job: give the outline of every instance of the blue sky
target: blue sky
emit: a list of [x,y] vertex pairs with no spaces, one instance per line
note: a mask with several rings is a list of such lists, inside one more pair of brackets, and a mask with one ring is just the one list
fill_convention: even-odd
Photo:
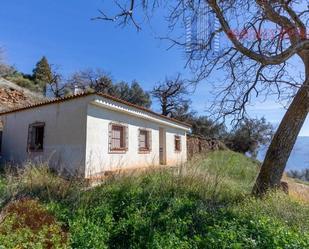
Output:
[[[98,14],[97,9],[104,7],[107,10],[112,12],[114,6],[111,1],[94,0],[90,1],[82,0],[27,0],[1,0],[0,17],[0,46],[5,48],[7,62],[16,66],[19,70],[30,73],[37,61],[45,54],[51,63],[59,66],[64,75],[69,75],[75,71],[86,68],[101,68],[110,73],[116,81],[124,80],[131,81],[135,79],[140,82],[145,89],[150,90],[156,82],[164,80],[165,76],[173,76],[179,72],[188,75],[184,67],[185,63],[185,58],[182,50],[176,48],[167,51],[169,44],[157,38],[166,34],[166,25],[159,16],[162,16],[160,10],[155,15],[150,24],[144,24],[142,31],[138,32],[132,27],[122,28],[110,23],[89,20]],[[278,124],[284,113],[283,107],[269,100],[264,103],[257,103],[249,109],[251,116],[260,117],[264,116],[274,124]],[[191,95],[192,107],[202,114],[206,111],[212,99],[211,86],[208,82],[201,82],[198,86],[195,93]],[[308,119],[300,135],[309,135],[309,123]]]

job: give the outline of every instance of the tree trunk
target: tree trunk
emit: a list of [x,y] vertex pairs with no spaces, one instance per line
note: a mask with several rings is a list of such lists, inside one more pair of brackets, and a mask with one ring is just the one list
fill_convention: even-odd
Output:
[[306,119],[309,109],[309,55],[304,60],[306,75],[306,79],[304,83],[297,93],[282,120],[277,130],[266,154],[266,156],[255,184],[253,190],[253,194],[257,196],[263,196],[268,190],[280,187],[280,182],[286,166],[286,164],[290,155],[299,133]]
[[168,115],[167,106],[167,98],[166,97],[162,97],[162,101],[161,105],[162,113],[160,113],[164,116],[167,116]]

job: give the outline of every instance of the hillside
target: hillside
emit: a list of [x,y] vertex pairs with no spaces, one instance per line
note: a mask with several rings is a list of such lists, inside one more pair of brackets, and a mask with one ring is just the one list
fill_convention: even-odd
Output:
[[0,217],[0,244],[5,248],[137,248],[181,248],[185,249],[194,248],[263,248],[267,249],[290,248],[309,248],[309,207],[308,200],[300,201],[292,190],[290,197],[278,192],[271,193],[263,199],[251,198],[250,192],[259,167],[257,163],[239,154],[228,151],[218,151],[206,156],[200,156],[193,159],[181,168],[146,172],[132,172],[131,174],[117,175],[94,188],[87,188],[79,180],[69,182],[51,173],[44,167],[30,167],[16,175],[8,173],[0,180],[0,194],[2,210]]
[[23,88],[11,82],[0,77],[0,112],[2,112],[21,107],[26,106],[43,101],[45,99],[41,94],[33,92],[25,88]]

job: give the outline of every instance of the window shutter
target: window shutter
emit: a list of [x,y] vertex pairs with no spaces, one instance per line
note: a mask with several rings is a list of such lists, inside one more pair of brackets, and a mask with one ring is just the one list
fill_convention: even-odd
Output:
[[140,151],[141,145],[141,129],[139,129],[138,132],[138,148]]
[[31,149],[32,145],[33,137],[34,136],[33,131],[33,126],[30,124],[28,127],[28,131],[27,146],[27,152],[30,152],[32,148]]
[[124,128],[125,138],[125,149],[127,152],[128,148],[129,144],[127,143],[129,143],[128,134],[129,136],[128,132],[129,133],[128,129],[128,125],[127,124]]
[[149,130],[148,133],[148,141],[149,151],[153,150],[152,149],[152,130]]
[[179,151],[182,151],[182,140],[180,135],[179,138]]
[[174,151],[177,152],[177,137],[175,134],[174,139]]
[[108,130],[108,139],[109,147],[109,151],[111,151],[112,147],[112,123],[109,123]]

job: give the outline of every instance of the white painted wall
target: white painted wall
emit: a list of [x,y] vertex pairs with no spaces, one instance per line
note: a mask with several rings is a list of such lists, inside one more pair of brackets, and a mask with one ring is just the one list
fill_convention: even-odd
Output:
[[[112,109],[108,109],[96,104],[90,104],[88,107],[87,127],[86,166],[86,177],[99,174],[107,170],[113,170],[123,168],[135,168],[140,167],[155,166],[159,165],[159,127],[165,128],[166,132],[167,165],[175,165],[187,161],[186,140],[186,132],[182,129],[170,127],[165,124],[159,123],[134,116],[124,112],[120,112]],[[108,127],[111,122],[118,122],[128,126],[128,151],[121,154],[114,154],[109,152],[109,140]],[[152,130],[152,149],[150,153],[144,154],[139,153],[138,148],[138,134],[139,128],[146,128]],[[181,142],[182,148],[181,152],[175,152],[174,147],[174,138],[175,134],[181,136]],[[100,98],[103,101],[105,101],[112,105],[117,104],[112,101]]]
[[[61,170],[64,169],[69,173],[84,172],[85,159],[86,121],[86,113],[88,98],[78,98],[63,102],[39,107],[18,112],[7,114],[0,117],[4,121],[4,125],[2,143],[2,155],[5,161],[14,163],[23,164],[27,161],[48,162],[51,166]],[[32,152],[30,155],[27,151],[28,125],[35,122],[45,122],[44,141],[44,152]]]
[[[22,164],[29,160],[43,162],[48,162],[51,166],[61,170],[65,169],[68,172],[72,174],[76,172],[87,177],[93,175],[100,174],[105,171],[122,168],[129,168],[153,166],[159,165],[159,127],[166,129],[166,159],[167,165],[174,165],[182,163],[187,160],[186,141],[186,128],[176,123],[138,109],[114,101],[97,95],[88,95],[88,96],[77,98],[70,100],[7,114],[0,116],[4,123],[2,146],[2,155],[5,161]],[[109,153],[108,134],[108,126],[110,122],[119,122],[128,125],[128,151],[123,154],[113,154]],[[27,150],[28,126],[35,122],[45,122],[44,151],[29,154]],[[138,150],[138,132],[139,128],[147,128],[152,130],[152,149],[150,153],[146,154],[140,154]],[[174,147],[174,135],[180,135],[182,148],[181,152],[175,152]]]

